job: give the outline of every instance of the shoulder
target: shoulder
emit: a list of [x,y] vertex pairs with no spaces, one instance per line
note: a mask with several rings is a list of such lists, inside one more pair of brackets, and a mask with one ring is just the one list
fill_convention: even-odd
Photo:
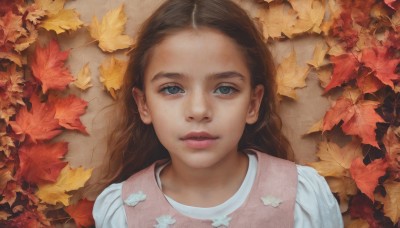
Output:
[[295,209],[295,223],[296,227],[343,227],[342,217],[340,211],[337,201],[332,194],[328,185],[324,178],[318,174],[316,170],[310,167],[297,165],[298,180],[298,184]]
[[93,215],[95,222],[96,227],[126,227],[126,218],[121,195],[122,191],[122,182],[117,184],[113,184],[106,188],[96,199],[93,209]]

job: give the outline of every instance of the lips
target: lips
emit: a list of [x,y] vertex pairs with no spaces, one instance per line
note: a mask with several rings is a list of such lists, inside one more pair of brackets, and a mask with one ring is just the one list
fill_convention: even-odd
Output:
[[212,146],[219,137],[215,136],[212,135],[206,132],[191,132],[189,133],[180,139],[186,144],[187,147],[194,149],[204,149],[209,147]]

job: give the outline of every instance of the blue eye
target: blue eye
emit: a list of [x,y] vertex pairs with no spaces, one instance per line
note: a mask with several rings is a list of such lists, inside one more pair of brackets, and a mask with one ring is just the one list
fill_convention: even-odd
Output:
[[184,92],[180,87],[176,86],[168,86],[164,87],[161,91],[161,92],[165,92],[163,93],[174,95],[172,94],[182,93]]
[[216,93],[225,95],[230,94],[231,94],[237,91],[237,90],[230,86],[221,86],[216,89]]

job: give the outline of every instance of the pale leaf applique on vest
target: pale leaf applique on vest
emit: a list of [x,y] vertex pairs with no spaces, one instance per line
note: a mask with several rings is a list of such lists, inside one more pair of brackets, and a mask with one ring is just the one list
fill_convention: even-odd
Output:
[[220,216],[222,217],[218,217],[212,220],[213,221],[212,226],[215,227],[228,227],[229,223],[231,219],[230,217],[224,216]]
[[135,206],[142,201],[144,201],[145,200],[147,196],[141,191],[136,192],[138,193],[134,193],[128,196],[128,198],[123,202],[126,204],[130,206]]
[[157,218],[156,217],[157,224],[153,226],[156,228],[169,228],[169,225],[171,225],[175,223],[177,221],[169,215],[164,215],[162,216],[161,216]]
[[262,200],[264,205],[266,206],[270,206],[275,208],[279,206],[283,201],[281,199],[271,196],[264,196],[266,197],[261,197],[261,201]]

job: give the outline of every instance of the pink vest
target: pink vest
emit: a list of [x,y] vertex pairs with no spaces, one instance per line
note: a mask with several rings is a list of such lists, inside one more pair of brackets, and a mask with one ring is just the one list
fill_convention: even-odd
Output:
[[294,210],[297,188],[297,170],[294,163],[259,152],[255,152],[258,159],[257,173],[255,181],[250,193],[247,199],[242,206],[221,221],[203,220],[188,217],[181,214],[170,205],[159,188],[156,181],[155,172],[157,162],[145,169],[133,175],[123,183],[122,192],[122,199],[125,201],[130,195],[139,196],[139,200],[130,206],[124,203],[125,212],[127,219],[128,228],[157,227],[193,227],[200,228],[205,227],[209,228],[216,227],[236,227],[240,228],[276,227],[283,228],[288,227],[294,227]]

